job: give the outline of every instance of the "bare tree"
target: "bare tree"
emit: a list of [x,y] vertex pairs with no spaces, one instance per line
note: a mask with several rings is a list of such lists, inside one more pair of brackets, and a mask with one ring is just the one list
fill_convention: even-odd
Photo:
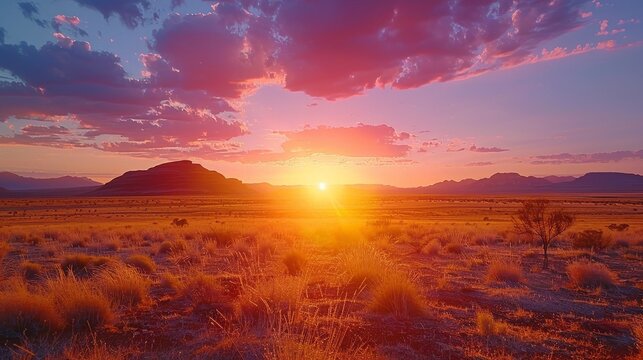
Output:
[[515,230],[518,234],[526,235],[540,239],[542,243],[544,255],[543,268],[548,269],[548,249],[551,243],[575,222],[575,217],[571,214],[559,209],[551,209],[548,200],[531,200],[523,202],[523,206],[512,219]]

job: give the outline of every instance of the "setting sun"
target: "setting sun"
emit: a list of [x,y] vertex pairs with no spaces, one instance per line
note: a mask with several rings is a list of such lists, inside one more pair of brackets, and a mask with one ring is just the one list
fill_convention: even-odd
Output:
[[318,185],[318,189],[321,191],[325,191],[327,188],[327,184],[324,182],[320,182]]

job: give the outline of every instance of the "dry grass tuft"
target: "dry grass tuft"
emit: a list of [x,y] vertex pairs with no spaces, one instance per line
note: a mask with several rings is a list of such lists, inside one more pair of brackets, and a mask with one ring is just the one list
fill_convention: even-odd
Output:
[[406,277],[400,275],[394,274],[387,277],[377,284],[373,292],[373,297],[369,305],[370,309],[375,312],[391,314],[399,318],[408,318],[414,316],[422,316],[425,312],[425,305],[416,284]]
[[102,294],[98,292],[86,281],[82,280],[71,274],[58,273],[58,276],[47,281],[46,287],[54,302],[57,310],[63,318],[67,328],[78,330],[93,330],[102,325],[111,323],[114,317],[111,307],[110,301]]
[[159,285],[163,288],[170,290],[174,292],[178,292],[182,285],[179,278],[175,275],[171,273],[165,272],[167,273],[163,273],[160,277],[160,281]]
[[148,274],[154,273],[157,268],[156,264],[149,256],[141,254],[132,255],[125,260],[126,264],[133,267],[142,272]]
[[391,266],[389,261],[380,251],[368,246],[360,246],[349,251],[341,257],[340,262],[343,269],[343,274],[349,284],[374,284],[386,275]]
[[187,280],[185,285],[180,292],[182,296],[191,300],[194,305],[214,305],[220,303],[224,297],[224,289],[219,279],[215,276],[198,272],[191,275]]
[[106,257],[102,257],[92,256],[81,254],[72,254],[64,257],[61,263],[62,268],[66,271],[71,272],[77,275],[87,275],[91,273],[98,268],[100,268],[112,262],[112,259]]
[[571,282],[575,287],[582,288],[607,288],[614,287],[617,282],[617,277],[615,273],[610,270],[603,264],[586,262],[575,262],[567,266],[566,270]]
[[162,242],[159,248],[159,252],[165,254],[173,254],[182,253],[186,251],[188,247],[188,245],[186,241],[182,239],[177,239],[175,240],[167,240]]
[[476,312],[476,320],[477,328],[479,333],[484,336],[495,335],[501,335],[506,333],[508,329],[507,324],[499,321],[495,320],[491,312],[483,310]]
[[301,301],[306,282],[302,277],[284,277],[260,282],[254,287],[246,286],[244,290],[235,303],[235,311],[237,318],[245,322],[255,324],[265,324],[271,319],[277,318],[297,313],[301,305]]
[[293,249],[286,254],[283,259],[283,262],[286,267],[289,274],[295,276],[300,274],[303,268],[306,264],[307,260],[303,252],[298,250]]
[[36,279],[41,275],[43,267],[42,265],[29,261],[23,261],[20,265],[20,271],[25,279],[32,280]]
[[459,243],[457,243],[451,242],[453,243],[449,243],[445,246],[445,250],[449,253],[454,254],[462,254],[462,253],[464,249],[463,245]]
[[424,246],[422,247],[421,252],[423,254],[431,256],[436,256],[440,254],[442,248],[440,243],[436,240],[432,240]]
[[147,279],[140,275],[140,273],[133,268],[122,264],[119,264],[103,270],[97,275],[97,286],[102,292],[106,296],[113,302],[120,305],[129,306],[137,305],[147,299],[151,282]]
[[11,249],[10,245],[6,242],[0,242],[0,261],[8,254]]
[[524,277],[520,265],[515,263],[498,261],[493,261],[489,266],[486,277],[486,281],[491,282],[519,283],[524,282]]
[[24,288],[20,288],[0,293],[0,337],[15,338],[24,335],[36,335],[43,334],[62,329],[63,323],[58,311],[49,297],[43,295],[31,293]]

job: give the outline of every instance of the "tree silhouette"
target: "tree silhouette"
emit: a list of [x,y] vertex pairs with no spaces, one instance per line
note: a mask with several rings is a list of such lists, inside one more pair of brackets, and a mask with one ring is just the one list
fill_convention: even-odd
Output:
[[551,209],[548,200],[530,200],[524,202],[522,207],[512,219],[515,230],[518,234],[528,235],[534,238],[539,238],[542,244],[544,256],[543,268],[548,269],[548,249],[550,245],[556,238],[574,224],[576,218],[571,214],[559,209]]

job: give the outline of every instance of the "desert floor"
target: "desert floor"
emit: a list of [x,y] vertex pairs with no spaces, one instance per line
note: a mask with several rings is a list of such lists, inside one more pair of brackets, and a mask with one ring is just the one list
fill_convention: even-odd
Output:
[[[0,358],[169,359],[424,359],[429,358],[452,359],[576,359],[641,358],[643,354],[643,195],[549,196],[551,208],[561,208],[576,215],[577,221],[550,249],[550,269],[542,269],[542,248],[536,240],[514,234],[511,217],[529,196],[387,196],[339,197],[329,193],[295,196],[243,198],[199,197],[164,197],[21,199],[0,200]],[[598,244],[575,244],[573,234],[588,230],[602,230]],[[612,224],[628,224],[625,230],[607,228]]]

